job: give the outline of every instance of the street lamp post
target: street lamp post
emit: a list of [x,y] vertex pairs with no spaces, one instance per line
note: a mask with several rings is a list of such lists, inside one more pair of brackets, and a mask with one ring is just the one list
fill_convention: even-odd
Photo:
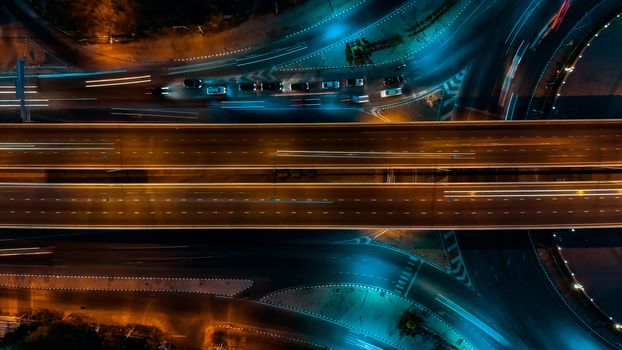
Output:
[[334,15],[334,8],[333,8],[331,0],[327,0],[330,7],[333,15]]

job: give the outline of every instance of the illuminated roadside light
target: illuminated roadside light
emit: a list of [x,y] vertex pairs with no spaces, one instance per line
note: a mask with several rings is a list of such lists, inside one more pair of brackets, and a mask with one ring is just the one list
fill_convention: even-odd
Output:
[[573,285],[574,289],[578,290],[582,290],[584,289],[582,285],[578,283],[576,283]]
[[565,66],[564,71],[569,72],[573,72],[574,70],[574,66],[570,66],[572,67],[566,67]]
[[575,232],[575,229],[573,228],[572,227],[571,232]]
[[562,248],[558,246],[557,249],[561,251],[562,249]]
[[584,194],[584,191],[583,190],[579,190],[578,192],[577,190],[577,194],[582,195]]
[[614,326],[615,329],[620,330],[622,329],[622,324],[616,323]]

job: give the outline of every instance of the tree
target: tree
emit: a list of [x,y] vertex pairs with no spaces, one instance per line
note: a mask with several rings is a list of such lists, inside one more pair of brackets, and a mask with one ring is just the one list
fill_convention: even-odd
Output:
[[136,10],[132,3],[128,0],[101,0],[97,1],[87,0],[77,0],[73,5],[71,11],[72,15],[76,20],[77,29],[85,35],[98,37],[107,36],[112,44],[112,36],[116,34],[127,34],[132,32],[136,27]]
[[401,336],[407,335],[412,336],[419,334],[423,332],[422,325],[424,320],[418,315],[414,312],[410,310],[406,310],[402,315],[398,323],[398,329]]
[[346,59],[349,65],[352,65],[353,61],[353,55],[351,47],[349,42],[346,42],[346,46],[345,51]]
[[365,58],[363,54],[363,51],[360,46],[355,46],[353,47],[354,61],[356,65],[360,65],[365,64]]
[[55,322],[48,325],[42,326],[37,329],[24,339],[23,349],[44,350],[71,349],[87,349],[98,350],[102,349],[102,344],[98,335],[86,325],[82,324],[75,324],[64,322]]

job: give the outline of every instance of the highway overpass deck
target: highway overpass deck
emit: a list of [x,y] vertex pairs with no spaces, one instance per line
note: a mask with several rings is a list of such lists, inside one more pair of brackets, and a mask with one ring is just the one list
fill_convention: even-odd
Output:
[[309,169],[464,168],[615,167],[622,166],[622,121],[578,121],[409,123],[405,124],[266,124],[244,125],[164,124],[5,124],[0,131],[0,169],[271,169],[288,168]]
[[146,184],[124,185],[98,184],[30,184],[6,183],[0,185],[0,227],[63,228],[334,228],[372,229],[379,228],[440,229],[508,229],[598,227],[616,227],[622,225],[622,182],[608,182],[487,183],[433,184],[308,184],[286,185],[260,184]]

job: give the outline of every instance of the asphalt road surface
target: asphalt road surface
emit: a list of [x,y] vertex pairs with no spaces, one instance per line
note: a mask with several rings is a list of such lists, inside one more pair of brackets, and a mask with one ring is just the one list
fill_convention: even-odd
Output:
[[266,184],[144,184],[132,185],[88,184],[3,184],[0,188],[3,195],[0,199],[0,225],[5,227],[130,228],[178,227],[183,228],[223,227],[236,228],[268,227],[291,228],[341,228],[364,229],[380,228],[443,229],[462,229],[608,227],[621,226],[622,186],[621,182],[551,182],[547,183],[407,184],[306,184],[288,185]]
[[4,125],[0,134],[0,168],[7,169],[247,169],[304,168],[318,169],[373,168],[465,168],[622,166],[622,121],[591,121],[564,122],[501,122],[429,123],[383,125],[366,124],[356,125],[347,124],[269,125],[153,125],[75,125],[30,125],[16,124]]

